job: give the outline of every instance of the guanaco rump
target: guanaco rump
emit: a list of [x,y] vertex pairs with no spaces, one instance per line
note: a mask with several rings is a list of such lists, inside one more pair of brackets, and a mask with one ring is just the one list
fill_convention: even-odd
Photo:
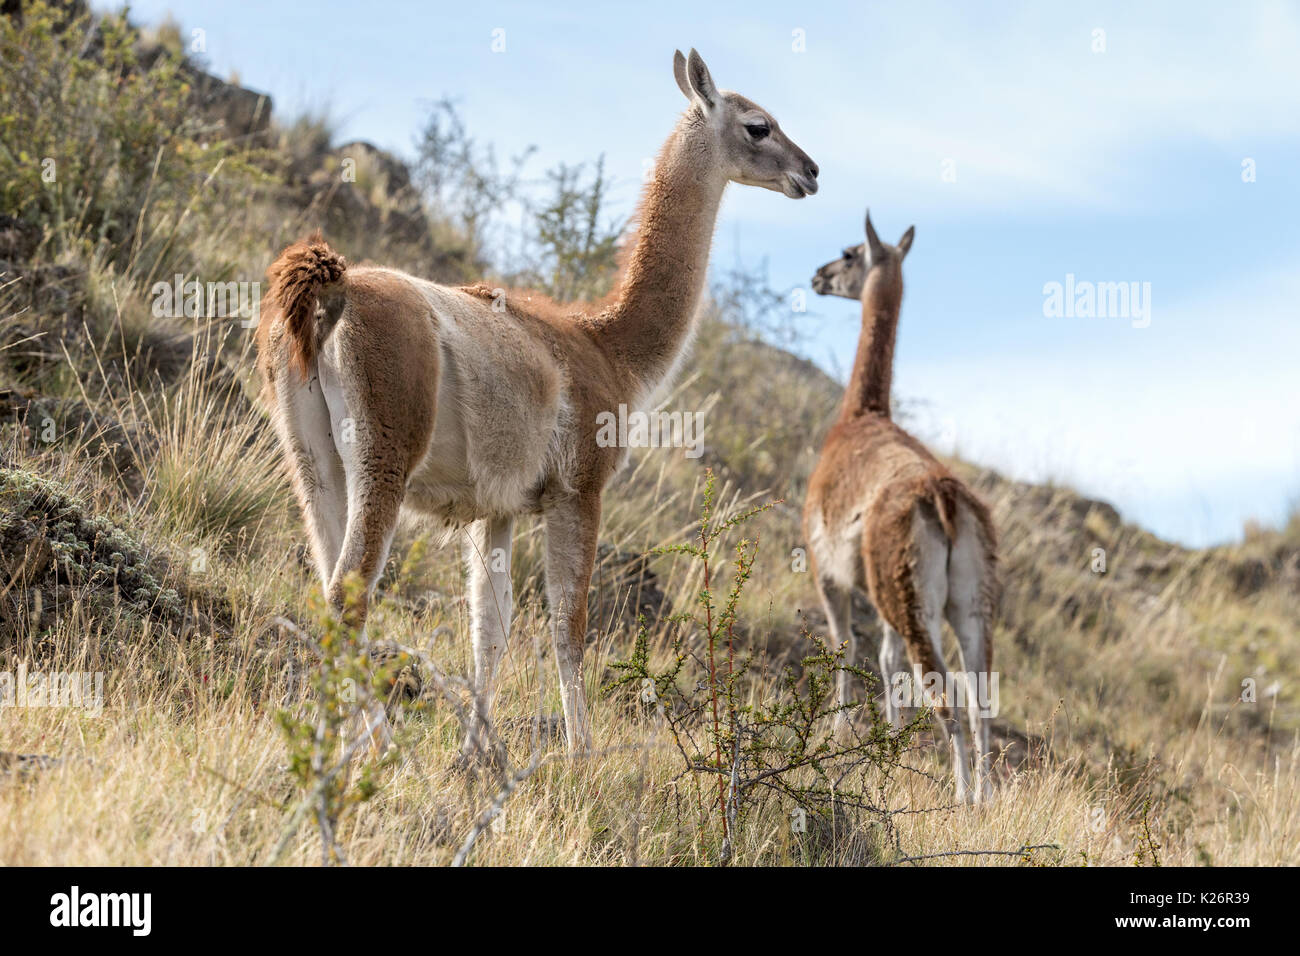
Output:
[[481,752],[497,667],[509,638],[512,610],[510,559],[514,519],[521,513],[541,514],[546,527],[546,585],[569,751],[591,748],[582,663],[587,627],[587,595],[596,553],[603,487],[628,455],[626,449],[597,444],[597,419],[602,412],[650,407],[688,349],[721,197],[728,182],[759,186],[799,199],[816,192],[818,167],[765,110],[736,93],[717,88],[701,56],[674,55],[674,77],[689,104],[659,153],[638,207],[637,235],[614,293],[602,303],[564,308],[482,286],[450,288],[391,269],[350,266],[317,235],[288,246],[270,268],[268,301],[257,331],[258,362],[325,592],[335,613],[344,613],[344,578],[355,571],[365,581],[367,602],[385,563],[401,508],[465,531],[477,717],[465,740],[466,757]]
[[[975,782],[970,781],[971,763],[959,717],[943,693],[929,697],[945,736],[951,740],[958,800],[976,802],[991,797],[988,717],[980,712],[992,685],[992,628],[998,600],[995,532],[988,510],[972,492],[913,437],[892,421],[890,401],[894,348],[903,289],[902,265],[915,237],[911,226],[894,247],[880,241],[867,213],[866,240],[820,268],[811,282],[816,293],[862,300],[862,328],[852,372],[837,419],[827,436],[809,484],[803,523],[833,641],[847,645],[848,660],[855,661],[856,641],[849,622],[853,589],[866,591],[883,621],[879,666],[886,690],[886,714],[896,727],[903,718],[893,691],[906,685],[909,675],[914,689],[953,688],[960,679],[974,751]],[[951,678],[944,665],[942,622],[946,616],[957,638],[962,673]],[[848,705],[848,673],[838,674],[838,705]],[[836,718],[838,733],[849,729],[844,710]]]

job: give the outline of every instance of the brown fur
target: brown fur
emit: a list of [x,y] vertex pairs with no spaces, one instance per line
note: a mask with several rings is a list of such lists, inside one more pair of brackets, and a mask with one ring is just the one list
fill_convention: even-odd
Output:
[[[986,506],[923,445],[892,421],[889,414],[893,353],[902,294],[901,256],[895,250],[889,261],[873,268],[863,289],[863,329],[851,376],[838,419],[828,434],[810,482],[805,507],[805,527],[816,513],[827,528],[842,528],[862,520],[861,564],[856,585],[867,591],[875,607],[904,640],[911,659],[926,671],[937,671],[914,582],[916,518],[919,514],[932,517],[950,543],[956,538],[959,508],[964,506],[975,519],[978,536],[990,568],[996,566],[996,532]],[[997,598],[995,589],[987,595],[990,625]],[[987,640],[985,668],[990,669],[992,640]]]
[[901,261],[892,260],[869,273],[863,292],[863,315],[862,328],[850,382],[845,394],[843,412],[851,415],[872,414],[891,418],[892,373],[902,286]]
[[[276,407],[275,423],[295,471],[295,486],[312,535],[314,553],[336,609],[344,575],[357,570],[372,588],[401,506],[457,525],[476,521],[496,526],[524,510],[542,512],[547,521],[547,573],[569,746],[587,746],[589,739],[580,665],[587,626],[586,595],[595,557],[602,490],[628,452],[597,444],[599,413],[645,404],[666,381],[685,351],[704,280],[718,206],[730,177],[799,198],[816,191],[817,168],[768,116],[770,135],[752,140],[744,124],[758,108],[734,94],[718,92],[697,52],[674,57],[674,75],[691,104],[662,149],[639,210],[636,241],[624,255],[614,291],[600,302],[562,305],[534,292],[507,291],[501,309],[496,290],[483,284],[453,290],[388,269],[349,268],[317,235],[289,246],[271,268],[267,309],[257,331],[258,365]],[[496,645],[483,626],[475,632],[476,680],[489,686]],[[336,435],[340,402],[359,419],[357,445],[343,450]],[[347,496],[341,551],[334,560],[335,526],[343,486]],[[436,415],[440,378],[455,400],[454,408]]]
[[[625,370],[633,382],[645,387],[661,379],[678,351],[676,347],[689,336],[703,284],[721,192],[719,186],[696,174],[695,167],[712,165],[716,160],[706,139],[695,134],[706,121],[697,106],[687,109],[672,136],[665,142],[655,162],[654,173],[641,198],[635,217],[639,230],[616,286],[617,301],[584,323],[617,366]],[[710,213],[681,222],[680,208],[706,208]]]
[[[305,379],[319,345],[315,319],[317,304],[322,291],[340,280],[346,268],[346,260],[326,244],[321,233],[318,231],[284,249],[268,270],[269,290],[266,305],[279,313],[288,331],[290,346],[288,362]],[[259,323],[259,348],[263,343],[264,334]]]
[[[343,276],[349,310],[332,332],[348,345],[347,352],[356,364],[355,373],[365,382],[368,394],[366,426],[371,436],[371,454],[365,459],[363,477],[368,511],[375,517],[366,524],[363,551],[356,566],[363,579],[370,582],[378,573],[387,516],[395,521],[404,497],[407,478],[426,452],[435,420],[439,356],[433,323],[410,323],[404,317],[430,313],[428,306],[413,287],[388,281],[384,273],[360,268]],[[341,580],[329,596],[336,608],[342,604]],[[397,351],[385,346],[392,341],[403,341],[405,347]]]
[[[685,158],[672,156],[689,145],[679,131],[671,139],[642,204],[642,234],[624,260],[638,279],[631,287],[621,279],[613,293],[598,303],[560,304],[534,291],[506,290],[504,313],[493,310],[501,293],[487,283],[460,289],[483,308],[483,321],[513,321],[526,330],[541,356],[567,370],[567,389],[576,437],[570,473],[557,477],[561,494],[573,499],[574,531],[585,583],[594,565],[603,488],[626,455],[626,450],[597,444],[598,413],[643,399],[646,387],[670,367],[690,329],[706,266],[687,267],[679,261],[682,254],[707,257],[715,210],[709,208],[709,195],[699,188]],[[317,235],[288,246],[270,270],[271,288],[264,317],[257,330],[258,364],[271,397],[275,394],[278,368],[308,371],[327,335],[345,338],[349,355],[361,357],[356,371],[365,379],[379,438],[366,462],[371,479],[362,555],[342,555],[338,565],[354,567],[365,580],[373,580],[384,534],[402,505],[409,471],[425,452],[434,428],[438,367],[437,320],[418,291],[401,274],[364,268],[343,269],[343,260]],[[581,662],[587,627],[586,589],[579,598],[557,609],[557,654],[581,683]],[[309,471],[300,454],[294,488],[306,512]],[[338,610],[343,608],[343,579],[335,578],[329,590],[330,604]],[[547,491],[541,489],[536,507],[546,511]],[[571,744],[580,744],[581,728],[574,728]],[[363,622],[366,610],[362,602],[355,624]],[[647,240],[646,228],[663,231]]]
[[[486,282],[462,288],[465,292],[489,304],[501,298],[510,314],[531,325],[551,350],[566,356],[566,364],[584,370],[572,383],[582,435],[574,487],[599,492],[623,456],[621,450],[597,446],[597,414],[630,402],[673,361],[690,332],[699,298],[712,237],[717,198],[691,167],[709,160],[692,141],[691,131],[704,122],[697,108],[690,107],[664,145],[638,205],[636,237],[620,255],[621,267],[610,295],[594,302],[558,303],[543,294],[526,290],[504,290],[504,295]],[[682,210],[703,208],[708,215],[682,216]]]

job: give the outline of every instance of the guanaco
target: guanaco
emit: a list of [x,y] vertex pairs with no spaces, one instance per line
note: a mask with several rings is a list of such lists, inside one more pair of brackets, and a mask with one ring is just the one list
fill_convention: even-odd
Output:
[[[895,695],[911,681],[915,691],[939,686],[964,698],[974,750],[975,782],[971,785],[971,760],[960,723],[945,692],[930,695],[941,728],[952,744],[957,798],[974,802],[991,796],[987,700],[992,681],[992,634],[998,599],[996,534],[988,509],[967,487],[891,417],[891,386],[895,341],[903,291],[902,264],[914,241],[914,226],[893,246],[880,242],[868,213],[865,224],[866,240],[820,268],[811,283],[816,293],[862,300],[862,329],[849,384],[810,481],[803,516],[818,589],[833,640],[846,646],[850,661],[856,657],[856,640],[849,622],[853,589],[865,590],[883,621],[879,664],[886,691],[886,714],[896,727],[903,719]],[[946,617],[956,635],[963,673],[951,677],[943,662],[942,622]],[[848,705],[848,673],[838,674],[838,705]],[[837,733],[847,732],[844,710],[837,713]]]
[[763,187],[797,199],[817,192],[818,167],[765,110],[739,94],[718,89],[701,56],[674,55],[674,77],[689,104],[659,153],[640,202],[636,238],[614,295],[594,306],[559,307],[538,297],[480,287],[446,287],[393,269],[351,266],[317,235],[289,245],[270,268],[268,302],[257,330],[258,362],[325,592],[336,613],[344,610],[344,578],[356,572],[365,581],[368,601],[387,556],[402,508],[462,530],[467,543],[477,721],[464,742],[467,754],[481,743],[493,694],[495,673],[509,637],[512,611],[510,559],[515,516],[540,513],[546,525],[546,578],[568,749],[591,747],[582,664],[587,628],[587,593],[595,559],[603,489],[628,452],[596,442],[600,413],[649,407],[681,361],[692,333],[720,201],[729,181]]

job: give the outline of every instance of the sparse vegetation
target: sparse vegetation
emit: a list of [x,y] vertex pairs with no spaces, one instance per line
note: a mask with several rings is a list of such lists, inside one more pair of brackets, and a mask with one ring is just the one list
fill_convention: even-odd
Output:
[[[370,636],[411,654],[380,662],[345,627],[323,620],[304,537],[254,394],[247,329],[225,316],[155,316],[149,299],[154,274],[255,281],[280,245],[343,211],[368,225],[338,242],[350,258],[382,253],[435,279],[468,280],[500,249],[490,218],[525,188],[512,165],[500,172],[445,105],[425,137],[430,157],[460,157],[442,182],[416,179],[420,200],[401,190],[393,157],[338,147],[321,119],[274,128],[259,147],[186,105],[188,73],[172,53],[145,62],[124,22],[99,18],[95,56],[82,53],[92,23],[28,2],[22,22],[0,16],[0,668],[104,673],[102,713],[74,707],[4,708],[0,753],[57,757],[18,778],[0,760],[0,860],[6,864],[571,864],[898,864],[1080,865],[1281,864],[1300,860],[1300,688],[1300,540],[1295,529],[1257,529],[1239,545],[1194,552],[1166,543],[1066,488],[1018,484],[964,461],[951,464],[989,503],[1000,532],[1007,587],[994,648],[1003,705],[995,723],[997,801],[986,807],[951,806],[946,760],[923,722],[896,735],[866,705],[855,742],[838,749],[824,740],[830,672],[852,666],[868,701],[872,668],[827,646],[808,574],[795,568],[802,487],[841,390],[813,365],[774,346],[762,312],[776,294],[750,270],[720,276],[672,405],[709,411],[702,460],[666,448],[638,452],[607,494],[589,634],[591,685],[616,685],[590,702],[596,754],[579,760],[564,754],[536,525],[521,521],[515,555],[516,618],[495,704],[503,761],[489,773],[461,769],[465,675],[472,669],[459,556],[419,525],[401,530],[369,619]],[[566,169],[553,237],[552,292],[598,295],[610,278],[613,226],[603,209],[603,172],[591,180]],[[393,753],[346,778],[336,772],[357,702],[401,686]],[[725,558],[716,532],[737,526],[752,543]],[[854,612],[866,648],[875,647],[877,622],[865,603]],[[341,160],[366,154],[354,183],[341,179]],[[40,179],[44,156],[56,158],[57,184]],[[701,544],[698,503],[709,502]],[[241,195],[238,217],[221,199]]]
[[[683,556],[698,563],[702,578],[695,609],[668,618],[673,641],[663,670],[655,670],[649,630],[640,625],[630,659],[610,664],[621,676],[606,687],[609,693],[631,688],[644,711],[659,722],[682,759],[682,773],[695,776],[695,813],[701,837],[706,840],[714,820],[718,861],[733,862],[737,839],[753,810],[771,800],[789,811],[791,841],[807,863],[823,856],[842,863],[845,847],[859,847],[858,859],[878,859],[886,854],[885,841],[894,836],[891,810],[872,801],[886,787],[924,716],[896,732],[884,720],[871,696],[863,709],[865,725],[844,742],[830,734],[830,721],[842,708],[833,701],[835,675],[847,671],[872,688],[876,681],[869,673],[845,661],[843,648],[831,649],[821,637],[804,633],[807,649],[801,659],[772,675],[743,640],[738,607],[758,555],[758,540],[741,539],[735,546],[732,579],[721,605],[715,596],[716,546],[728,533],[772,508],[775,502],[723,516],[715,512],[716,481],[710,470],[705,474],[700,521],[690,541],[656,549],[656,553]],[[822,840],[808,843],[809,821]],[[859,836],[873,826],[875,841]]]

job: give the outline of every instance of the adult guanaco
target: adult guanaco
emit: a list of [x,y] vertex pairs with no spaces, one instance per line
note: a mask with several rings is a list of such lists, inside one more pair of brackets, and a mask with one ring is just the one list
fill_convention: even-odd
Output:
[[728,182],[764,187],[798,200],[817,191],[818,166],[781,129],[772,115],[741,95],[718,89],[700,55],[674,55],[674,77],[689,104],[659,153],[639,204],[637,236],[614,294],[600,305],[564,307],[482,286],[447,287],[387,268],[350,266],[317,235],[289,246],[269,269],[270,291],[257,334],[259,364],[327,598],[342,613],[345,576],[357,572],[371,590],[385,563],[400,509],[434,517],[466,532],[477,723],[466,736],[467,754],[481,743],[493,693],[495,672],[509,637],[512,609],[510,558],[514,519],[525,512],[545,518],[547,588],[569,750],[586,749],[591,743],[582,665],[587,626],[587,593],[595,559],[603,489],[628,452],[597,443],[597,418],[602,412],[649,407],[688,349],[720,202]]

